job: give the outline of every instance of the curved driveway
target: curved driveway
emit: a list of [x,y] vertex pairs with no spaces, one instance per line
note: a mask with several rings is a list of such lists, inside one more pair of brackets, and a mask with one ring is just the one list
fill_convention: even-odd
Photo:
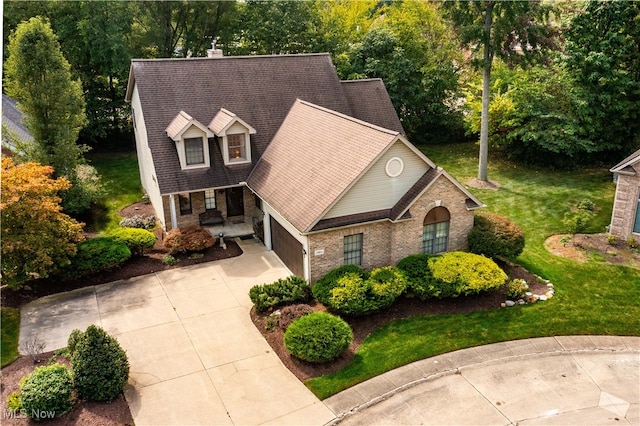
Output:
[[186,267],[42,298],[23,307],[21,314],[20,342],[36,337],[47,343],[46,351],[66,346],[68,335],[75,328],[85,329],[90,324],[98,324],[117,338],[128,354],[131,366],[129,383],[125,393],[136,425],[249,425],[266,424],[319,425],[336,423],[353,424],[497,424],[639,424],[640,337],[555,337],[508,342],[467,349],[419,361],[386,373],[320,401],[282,364],[250,320],[248,290],[253,285],[271,282],[291,274],[277,257],[256,240],[239,241],[244,252],[240,257]]

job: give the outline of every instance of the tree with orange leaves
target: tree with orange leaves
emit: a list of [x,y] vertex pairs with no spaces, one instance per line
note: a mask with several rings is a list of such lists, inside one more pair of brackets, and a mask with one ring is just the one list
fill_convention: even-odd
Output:
[[58,193],[71,187],[69,181],[64,178],[52,179],[53,168],[35,163],[26,163],[15,165],[10,158],[2,158],[2,182],[0,206],[1,224],[1,261],[2,283],[7,284],[12,288],[18,288],[30,279],[45,277],[70,263],[70,258],[76,254],[76,243],[83,240],[83,225],[62,212]]

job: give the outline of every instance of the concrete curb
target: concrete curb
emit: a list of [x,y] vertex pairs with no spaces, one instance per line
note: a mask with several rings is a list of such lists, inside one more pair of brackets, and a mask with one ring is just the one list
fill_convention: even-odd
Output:
[[552,355],[566,355],[582,353],[640,353],[640,336],[556,336],[503,342],[460,350],[414,362],[390,371],[361,383],[323,400],[324,404],[335,413],[336,418],[325,425],[336,425],[347,417],[371,407],[395,395],[422,383],[440,378],[447,375],[458,374],[465,368],[488,365]]

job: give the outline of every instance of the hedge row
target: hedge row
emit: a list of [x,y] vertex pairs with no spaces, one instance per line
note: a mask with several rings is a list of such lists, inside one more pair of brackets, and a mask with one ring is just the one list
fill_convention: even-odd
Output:
[[251,288],[249,292],[249,297],[254,304],[258,312],[264,312],[277,306],[287,304],[308,302],[311,298],[311,289],[306,280],[297,276],[291,276],[284,279],[279,279],[273,283],[269,284],[257,285]]

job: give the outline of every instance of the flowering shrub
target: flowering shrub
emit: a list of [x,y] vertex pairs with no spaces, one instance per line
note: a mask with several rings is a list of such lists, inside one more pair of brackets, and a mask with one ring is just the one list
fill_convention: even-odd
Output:
[[120,226],[126,228],[139,228],[149,230],[155,229],[157,219],[154,215],[149,216],[135,215],[134,216],[122,219],[119,223]]
[[169,252],[171,254],[200,251],[213,246],[215,243],[215,237],[205,229],[197,226],[188,226],[190,227],[178,228],[174,228],[168,233],[163,242],[164,246]]

